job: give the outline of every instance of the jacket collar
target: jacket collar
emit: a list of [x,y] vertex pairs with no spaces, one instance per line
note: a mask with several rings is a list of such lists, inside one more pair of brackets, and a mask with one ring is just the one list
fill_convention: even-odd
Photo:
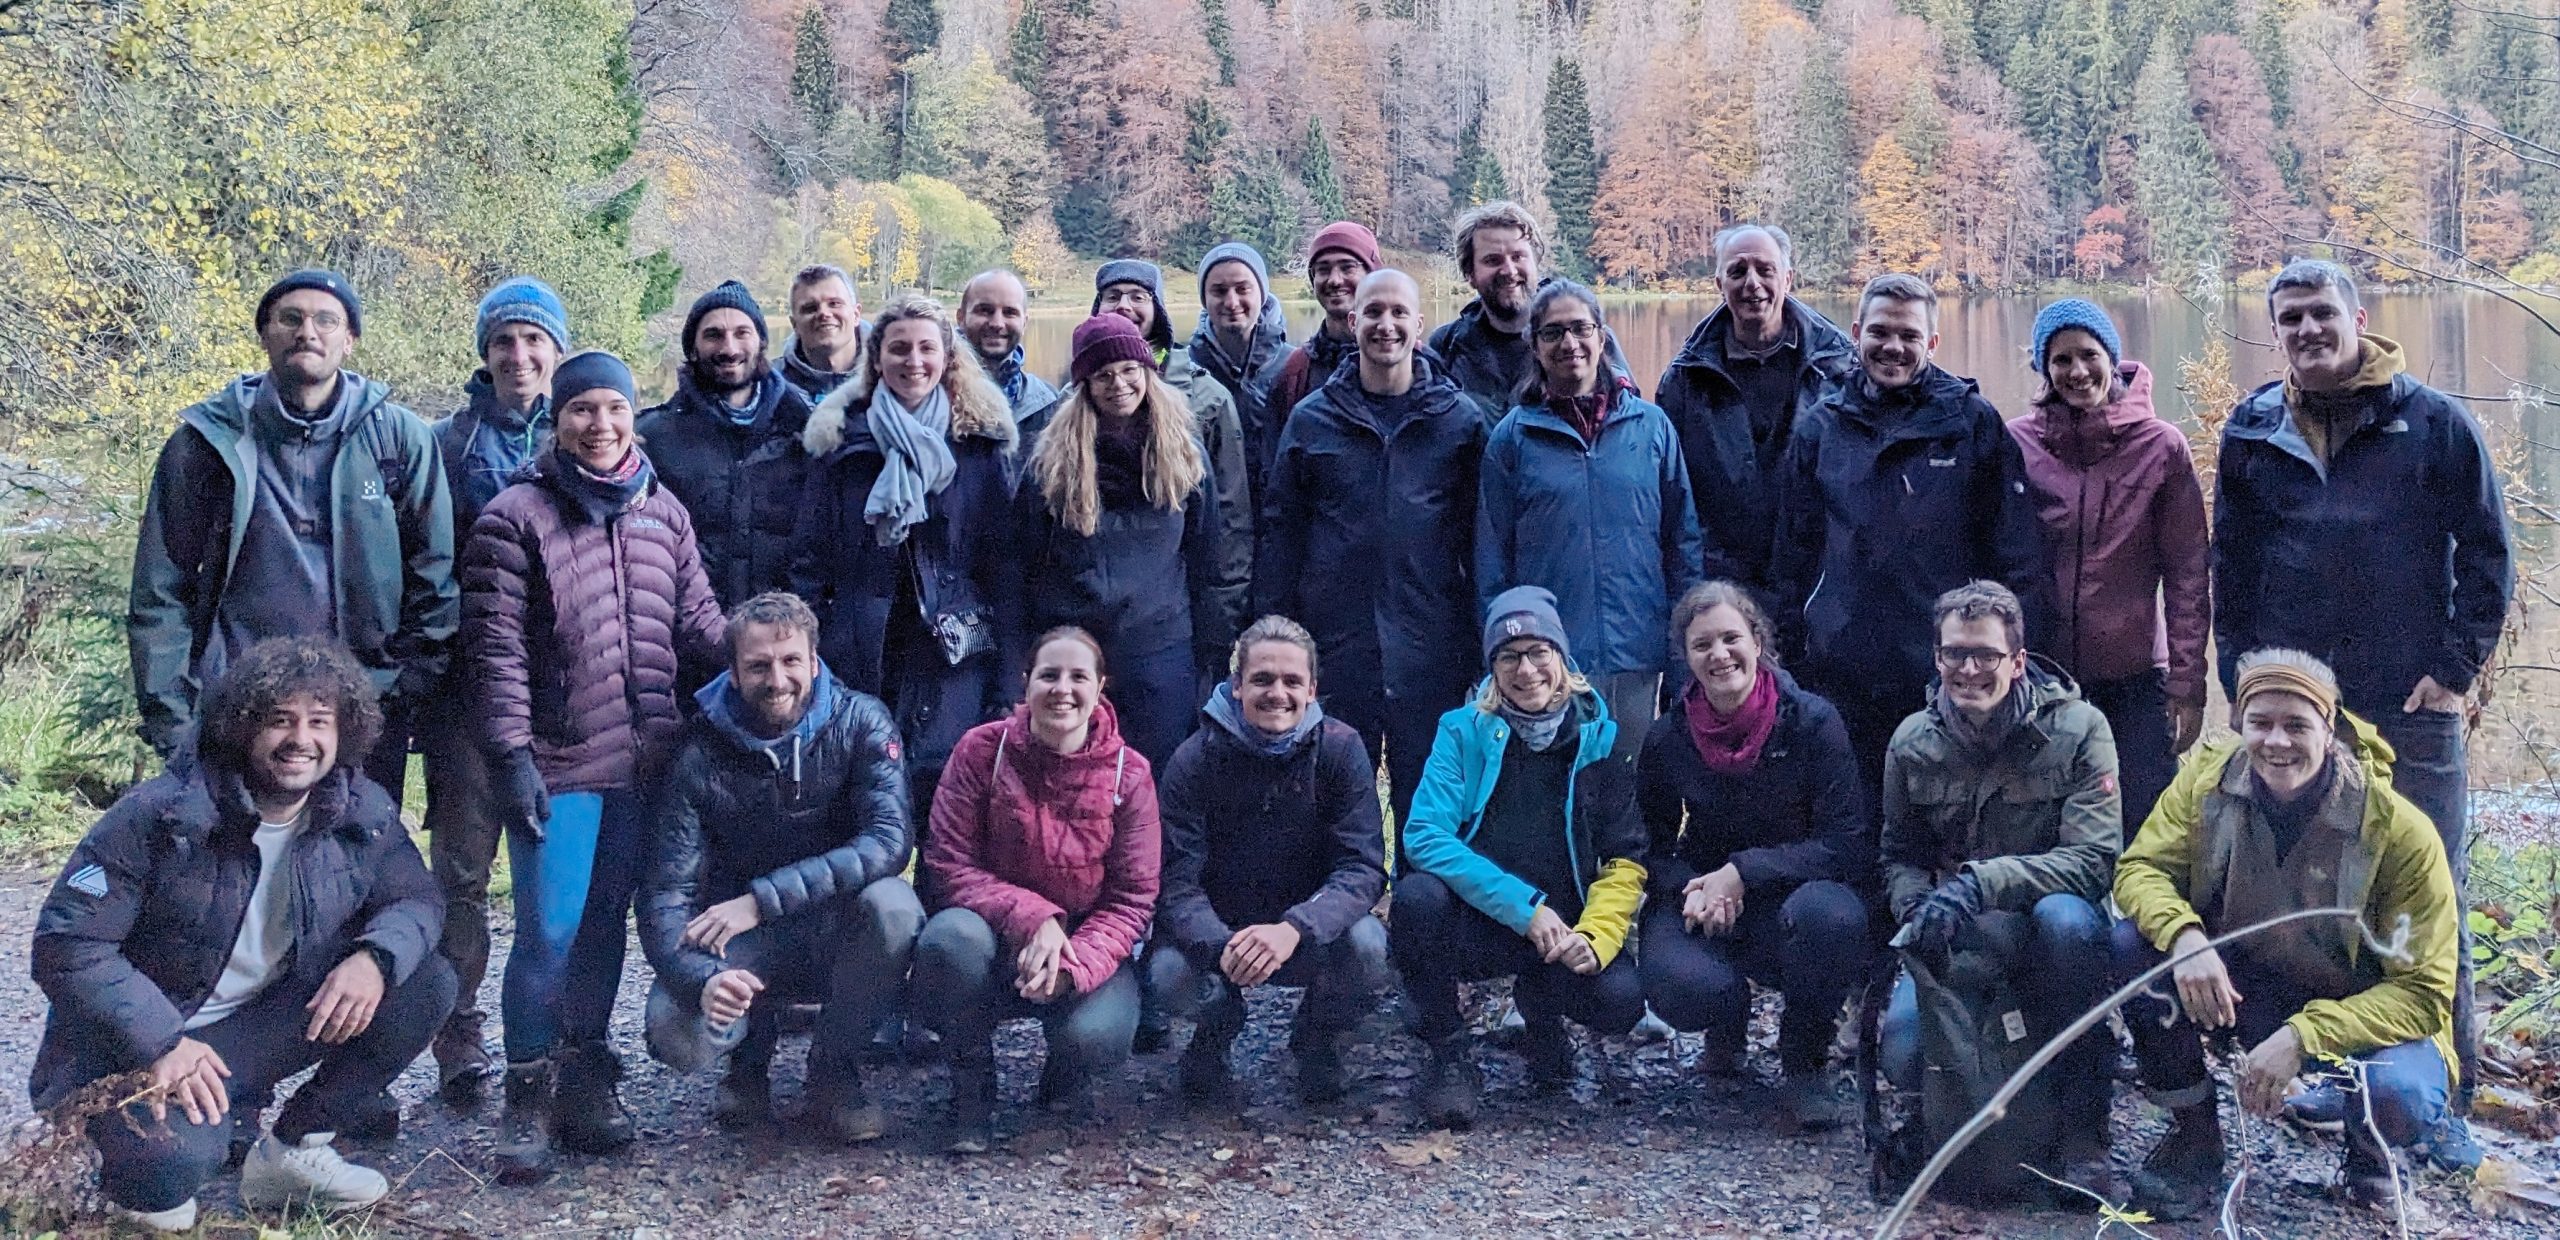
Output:
[[475,371],[465,386],[466,403],[453,415],[463,441],[466,445],[481,425],[488,425],[508,435],[523,435],[545,429],[551,421],[548,395],[540,397],[529,414],[512,409],[496,397],[491,377],[485,367]]
[[[1477,416],[1462,391],[1426,349],[1415,349],[1413,382],[1405,397],[1416,402],[1411,418],[1415,420],[1461,414],[1471,418]],[[1385,431],[1374,414],[1378,402],[1389,398],[1372,395],[1362,386],[1355,358],[1326,376],[1317,391],[1324,395],[1315,408],[1385,438]]]
[[[173,839],[200,846],[217,836],[245,839],[252,835],[261,819],[240,772],[196,761],[184,772],[186,791],[163,812],[162,821]],[[361,841],[372,833],[353,810],[359,795],[348,769],[342,765],[331,770],[313,790],[306,808],[308,833],[336,832],[347,839]]]
[[[1595,691],[1577,694],[1574,702],[1579,718],[1576,726],[1578,747],[1573,768],[1578,770],[1610,756],[1619,725],[1611,716],[1605,699]],[[1484,752],[1498,763],[1501,750],[1508,742],[1512,728],[1498,713],[1477,706],[1490,693],[1497,692],[1489,675],[1478,681],[1464,710],[1469,724],[1485,747]]]
[[1961,428],[1978,387],[1974,380],[1955,377],[1932,363],[1910,384],[1891,390],[1874,390],[1861,371],[1853,369],[1838,386],[1837,398],[1845,419],[1887,443],[1910,439],[1931,438]]
[[811,702],[798,723],[789,732],[770,738],[755,734],[744,722],[746,706],[731,673],[725,670],[693,695],[704,725],[741,752],[771,756],[780,749],[795,742],[805,745],[814,741],[841,711],[848,691],[821,659],[811,680]]
[[[1790,295],[1781,309],[1788,329],[1796,333],[1802,366],[1829,373],[1839,370],[1844,363],[1853,366],[1853,344],[1837,326],[1813,308]],[[1671,364],[1675,368],[1699,369],[1731,383],[1727,355],[1732,317],[1728,307],[1721,304],[1696,326]]]
[[[2053,736],[2053,717],[2068,704],[2083,698],[2077,682],[2061,667],[2043,655],[2030,652],[2026,672],[2013,683],[2011,693],[2028,695],[2024,718],[2006,744],[2016,745],[2021,737],[2031,737],[2032,748],[2040,750]],[[1955,744],[1955,735],[1939,712],[1939,679],[1933,675],[1927,688],[1926,726],[1949,744]]]

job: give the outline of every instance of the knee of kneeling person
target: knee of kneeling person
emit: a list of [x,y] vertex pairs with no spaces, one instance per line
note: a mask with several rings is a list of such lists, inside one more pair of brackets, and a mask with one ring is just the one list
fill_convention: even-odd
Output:
[[90,1118],[86,1128],[101,1157],[98,1186],[112,1203],[129,1211],[156,1212],[174,1209],[191,1199],[220,1172],[227,1158],[235,1116],[228,1114],[209,1124],[192,1124],[172,1106],[165,1129],[151,1122],[146,1110],[131,1108],[139,1122],[113,1110]]
[[1361,916],[1333,945],[1335,967],[1351,969],[1353,980],[1363,988],[1373,990],[1382,988],[1394,980],[1387,929],[1384,924],[1373,914]]
[[1782,917],[1789,929],[1791,945],[1833,956],[1848,953],[1864,956],[1869,937],[1871,919],[1865,902],[1847,885],[1831,880],[1815,880],[1801,885],[1788,895],[1782,906]]
[[1193,962],[1186,952],[1166,942],[1158,941],[1149,944],[1140,965],[1148,1002],[1168,1015],[1182,1017],[1193,1016],[1200,1007],[1204,970]]
[[913,946],[926,923],[926,918],[916,891],[900,877],[893,875],[876,880],[862,888],[855,899],[862,915],[859,925],[895,950],[903,951]]
[[2085,951],[2103,954],[2110,950],[2110,927],[2106,915],[2091,901],[2072,893],[2053,893],[2042,897],[2033,905],[2032,916],[2036,939],[2052,950]]
[[914,945],[917,967],[964,971],[983,971],[991,966],[1000,950],[996,932],[979,914],[967,909],[954,907],[941,910],[925,920]]

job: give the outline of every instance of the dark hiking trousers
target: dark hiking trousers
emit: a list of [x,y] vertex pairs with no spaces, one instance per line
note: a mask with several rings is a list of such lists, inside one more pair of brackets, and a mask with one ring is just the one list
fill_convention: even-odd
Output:
[[1014,988],[1015,964],[993,928],[974,911],[954,906],[933,914],[916,942],[911,1013],[943,1038],[955,1065],[990,1060],[994,1030],[1009,1019],[1034,1018],[1042,1023],[1050,1064],[1061,1065],[1074,1081],[1093,1080],[1127,1059],[1136,1028],[1142,987],[1134,963],[1125,961],[1098,989],[1041,1005],[1022,998]]
[[1441,879],[1428,873],[1407,873],[1395,886],[1390,947],[1415,1010],[1415,1032],[1428,1042],[1439,1042],[1462,1031],[1458,985],[1465,982],[1514,977],[1514,999],[1522,1018],[1533,1021],[1561,1016],[1601,1036],[1621,1036],[1636,1027],[1644,1012],[1643,986],[1631,954],[1623,952],[1601,971],[1587,976],[1542,960],[1527,939],[1459,899]]
[[1856,893],[1839,882],[1819,880],[1802,884],[1782,900],[1746,900],[1743,913],[1727,933],[1711,937],[1687,931],[1677,896],[1649,900],[1643,914],[1640,971],[1648,1004],[1663,1021],[1681,1032],[1704,1032],[1709,1046],[1738,1056],[1743,1051],[1751,1007],[1750,981],[1778,987],[1784,998],[1778,1046],[1781,1065],[1790,1075],[1816,1071],[1825,1065],[1846,996],[1865,979],[1870,946],[1869,913]]
[[2082,697],[2101,711],[2108,721],[2117,746],[2124,841],[2130,843],[2177,772],[2174,737],[2166,712],[2165,670],[2157,669],[2117,681],[2082,681]]
[[[1386,928],[1375,916],[1364,916],[1330,944],[1304,943],[1265,985],[1306,989],[1298,1017],[1299,1026],[1315,1036],[1346,1032],[1370,1009],[1376,993],[1392,979]],[[1144,955],[1144,974],[1148,995],[1158,1009],[1169,1016],[1198,1019],[1199,1037],[1230,1041],[1243,1028],[1243,991],[1217,968],[1222,949],[1191,952],[1157,942]]]

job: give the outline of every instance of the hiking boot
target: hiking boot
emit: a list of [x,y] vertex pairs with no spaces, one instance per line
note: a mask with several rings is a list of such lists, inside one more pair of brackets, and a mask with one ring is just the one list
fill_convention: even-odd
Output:
[[1092,1092],[1090,1079],[1053,1051],[1046,1058],[1039,1081],[1036,1099],[1038,1107],[1061,1116],[1069,1126],[1080,1126],[1089,1119],[1092,1107]]
[[2285,1099],[2279,1115],[2285,1122],[2305,1132],[2337,1134],[2345,1129],[2349,1108],[2349,1096],[2336,1082],[2325,1082]]
[[504,1071],[502,1088],[504,1106],[499,1143],[495,1153],[500,1184],[529,1185],[549,1177],[554,1160],[550,1115],[553,1093],[553,1071],[548,1059],[525,1063],[510,1063]]
[[2466,1120],[2448,1110],[2436,1126],[2418,1140],[2411,1148],[2411,1154],[2437,1169],[2451,1174],[2477,1170],[2485,1158],[2473,1137]]
[[2396,1212],[2399,1198],[2399,1182],[2393,1153],[2369,1124],[2354,1122],[2347,1124],[2341,1134],[2343,1145],[2341,1180],[2349,1201],[2357,1206],[2383,1213]]
[[768,1064],[732,1061],[715,1090],[714,1119],[720,1126],[734,1130],[763,1124],[771,1118],[771,1088]]
[[345,1161],[332,1146],[334,1133],[310,1133],[291,1145],[271,1135],[257,1142],[243,1166],[239,1188],[242,1204],[251,1210],[270,1211],[302,1208],[329,1214],[371,1206],[389,1194],[389,1182],[380,1172]]
[[622,1068],[609,1049],[599,1042],[572,1047],[560,1060],[553,1102],[554,1136],[560,1146],[581,1154],[598,1155],[614,1153],[630,1144],[635,1135],[634,1124],[618,1098],[617,1087]]
[[117,1212],[124,1220],[145,1231],[163,1234],[187,1233],[196,1230],[200,1206],[195,1198],[190,1198],[178,1206],[165,1210],[148,1212],[121,1208]]
[[1238,1090],[1227,1065],[1231,1038],[1214,1037],[1214,1031],[1203,1025],[1195,1034],[1180,1059],[1178,1078],[1181,1095],[1186,1105],[1195,1108],[1221,1107],[1234,1103]]
[[401,1116],[399,1104],[384,1090],[367,1100],[356,1116],[338,1125],[338,1135],[354,1143],[370,1145],[387,1145],[397,1140],[400,1128]]
[[1542,1094],[1558,1093],[1570,1089],[1576,1075],[1571,1038],[1560,1017],[1543,1017],[1528,1022],[1523,1034],[1521,1045],[1533,1091]]
[[1484,1085],[1481,1071],[1470,1056],[1464,1034],[1453,1036],[1432,1045],[1416,1097],[1424,1126],[1464,1132],[1473,1126]]
[[1348,1092],[1347,1074],[1340,1051],[1337,1034],[1326,1033],[1309,1037],[1304,1044],[1292,1049],[1296,1062],[1298,1091],[1302,1101],[1312,1105],[1327,1104],[1341,1100]]
[[438,1068],[438,1096],[446,1106],[464,1110],[476,1108],[484,1096],[486,1082],[499,1071],[483,1041],[483,1016],[476,1012],[457,1012],[443,1024],[430,1048]]
[[950,1075],[949,1133],[945,1147],[947,1152],[962,1154],[986,1153],[993,1141],[993,1113],[998,1085],[990,1046],[975,1055],[954,1055]]
[[846,1068],[829,1072],[812,1082],[810,1115],[821,1122],[832,1139],[847,1146],[879,1140],[886,1133],[886,1121],[882,1108],[868,1097],[861,1080],[859,1069]]
[[2221,1191],[2224,1160],[2222,1134],[2215,1102],[2208,1101],[2172,1112],[2171,1128],[2131,1178],[2131,1205],[2162,1220],[2190,1221],[2214,1207]]
[[1848,1114],[1846,1104],[1841,1100],[1834,1075],[1825,1069],[1810,1072],[1788,1073],[1783,1086],[1784,1099],[1794,1126],[1801,1131],[1826,1131],[1844,1124]]

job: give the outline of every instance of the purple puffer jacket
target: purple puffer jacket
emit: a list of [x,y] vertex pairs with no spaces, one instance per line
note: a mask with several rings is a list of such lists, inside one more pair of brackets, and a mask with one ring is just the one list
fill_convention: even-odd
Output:
[[2201,489],[2185,434],[2153,413],[2151,373],[2140,362],[2120,363],[2122,394],[2096,415],[2083,415],[2051,398],[2007,426],[2020,447],[2052,553],[2060,621],[2050,655],[2083,683],[2121,680],[2165,666],[2168,700],[2200,706],[2204,703],[2209,608],[2206,517]]
[[682,727],[677,700],[680,662],[712,668],[724,660],[725,623],[701,563],[690,516],[674,495],[652,482],[638,500],[601,525],[587,522],[561,489],[554,460],[547,452],[529,465],[480,513],[463,554],[463,635],[467,676],[482,700],[485,744],[493,753],[531,747],[537,767],[552,794],[643,787],[671,754]]

